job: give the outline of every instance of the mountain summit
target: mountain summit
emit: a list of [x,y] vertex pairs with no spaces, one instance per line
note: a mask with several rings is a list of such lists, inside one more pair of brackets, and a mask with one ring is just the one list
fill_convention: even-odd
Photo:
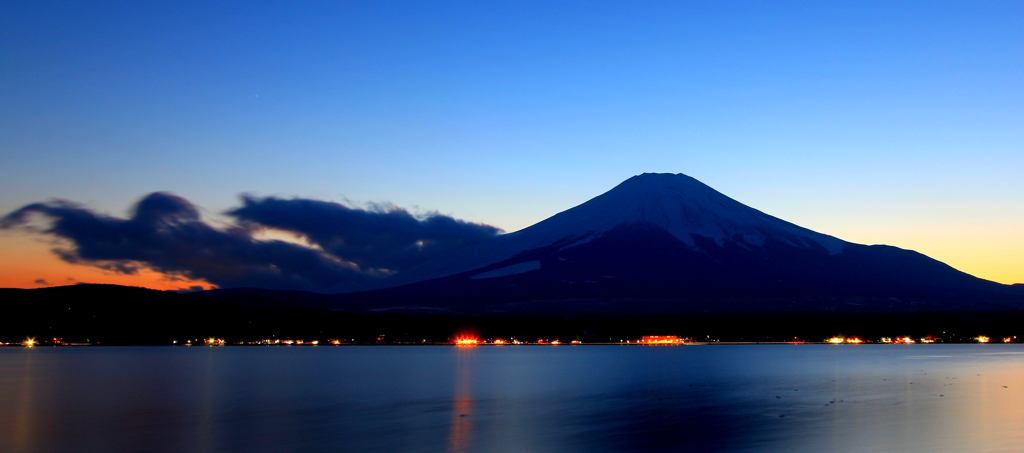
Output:
[[469,245],[382,282],[385,289],[352,295],[356,300],[434,304],[515,303],[542,301],[617,300],[704,300],[728,298],[826,297],[947,298],[1008,294],[1009,287],[973,277],[919,253],[888,246],[869,246],[851,243],[792,224],[747,206],[684,174],[644,174],[632,177],[600,196],[519,231]]
[[628,179],[608,192],[572,209],[559,214],[522,231],[517,234],[550,238],[561,238],[575,235],[589,237],[598,236],[621,226],[645,224],[664,229],[686,245],[697,248],[698,238],[712,239],[718,247],[729,240],[747,248],[762,248],[766,241],[774,240],[798,247],[812,249],[825,249],[831,254],[842,252],[844,242],[833,237],[817,233],[763,213],[734,200],[691,177],[681,174],[664,174],[646,173]]

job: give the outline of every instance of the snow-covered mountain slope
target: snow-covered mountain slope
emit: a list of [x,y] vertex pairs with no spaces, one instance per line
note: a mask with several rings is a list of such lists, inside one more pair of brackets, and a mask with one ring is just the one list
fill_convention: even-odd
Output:
[[818,233],[766,214],[734,200],[691,177],[681,174],[664,174],[646,173],[628,179],[611,190],[584,203],[522,230],[487,241],[470,245],[413,269],[383,281],[376,288],[391,287],[473,271],[506,261],[530,251],[555,245],[562,250],[580,246],[601,237],[616,229],[631,225],[645,225],[663,229],[694,251],[701,251],[710,240],[719,247],[734,244],[751,251],[762,250],[767,242],[786,244],[793,247],[833,255],[841,253],[848,243],[834,237]]
[[681,174],[662,174],[646,173],[628,179],[608,192],[581,205],[561,213],[514,234],[522,237],[535,246],[574,236],[592,238],[620,226],[630,224],[650,224],[664,229],[688,246],[697,247],[694,235],[712,239],[720,246],[728,239],[749,248],[760,248],[769,237],[797,247],[826,249],[832,255],[843,250],[844,241],[803,228],[753,209],[726,196],[691,177]]

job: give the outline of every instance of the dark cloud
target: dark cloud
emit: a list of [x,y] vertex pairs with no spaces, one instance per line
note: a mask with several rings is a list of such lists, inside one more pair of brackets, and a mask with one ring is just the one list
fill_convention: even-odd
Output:
[[50,285],[45,279],[39,278],[41,279],[37,279],[33,282],[36,284],[43,285]]
[[502,231],[492,226],[462,221],[434,212],[421,219],[394,205],[374,206],[367,210],[355,209],[336,203],[305,199],[285,199],[274,197],[259,198],[244,196],[242,206],[226,212],[244,224],[257,225],[301,234],[327,252],[358,264],[362,267],[399,272],[469,242],[492,238]]
[[71,248],[53,250],[59,257],[67,262],[86,264],[125,274],[135,274],[142,266],[169,274],[204,280],[221,287],[249,287],[315,289],[358,279],[361,275],[353,268],[317,250],[282,241],[262,241],[254,239],[241,229],[218,230],[202,222],[195,207],[185,199],[166,193],[152,193],[138,202],[130,219],[121,219],[100,215],[67,201],[31,204],[5,216],[0,222],[0,227],[8,228],[27,224],[33,214],[45,216],[51,222],[44,232],[70,241]]
[[[392,206],[364,210],[316,200],[242,197],[243,205],[227,212],[240,222],[225,229],[217,229],[202,221],[198,209],[187,200],[172,194],[157,192],[143,198],[133,207],[131,218],[123,219],[99,214],[74,203],[62,200],[27,205],[0,218],[0,228],[25,228],[66,240],[69,246],[53,248],[53,252],[66,262],[88,265],[124,274],[134,274],[145,267],[163,273],[169,278],[202,279],[220,287],[258,287],[262,288],[320,290],[343,282],[360,282],[403,270],[468,242],[496,236],[501,231],[490,226],[466,222],[435,213],[419,218],[402,209]],[[285,241],[256,239],[253,235],[264,227],[301,234],[318,247],[309,247]],[[33,220],[42,217],[46,226],[39,228]]]

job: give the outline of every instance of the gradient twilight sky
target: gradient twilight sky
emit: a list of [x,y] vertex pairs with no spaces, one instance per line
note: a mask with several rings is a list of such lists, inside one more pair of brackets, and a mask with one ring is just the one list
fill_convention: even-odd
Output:
[[[361,203],[387,201],[420,213],[434,211],[515,231],[597,196],[631,176],[645,172],[685,173],[748,205],[810,229],[862,244],[882,243],[917,250],[973,275],[1007,284],[1024,280],[1024,2],[522,2],[76,2],[4,1],[0,11],[0,216],[32,203],[61,197],[122,218],[136,200],[154,191],[172,192],[203,208],[203,215],[214,223],[246,193]],[[31,287],[87,280],[168,288],[185,285],[146,271],[132,277],[58,260],[38,236],[0,230],[0,286]]]

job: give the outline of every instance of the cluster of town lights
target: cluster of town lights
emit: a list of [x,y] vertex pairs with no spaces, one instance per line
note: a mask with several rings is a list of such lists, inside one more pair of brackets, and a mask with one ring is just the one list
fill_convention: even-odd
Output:
[[[518,337],[506,338],[489,338],[485,339],[469,335],[459,335],[452,339],[450,344],[461,346],[494,345],[522,345],[526,344],[543,345],[559,345],[564,343],[558,339],[547,339],[541,338],[530,341]],[[883,337],[876,341],[863,339],[858,337],[837,335],[826,339],[822,342],[833,345],[870,343],[889,344],[925,344],[943,342],[942,338],[928,336],[916,339],[910,336]],[[700,343],[705,341],[695,342],[693,338],[687,338],[675,336],[644,336],[639,339],[620,340],[618,344],[661,345],[676,345]],[[280,339],[266,339],[251,341],[237,341],[230,344],[245,345],[307,345],[314,346],[320,344],[318,340],[307,341],[287,338]],[[210,346],[223,346],[229,344],[224,338],[210,337],[200,340],[189,340],[180,344],[188,346],[199,344]],[[43,344],[51,344],[48,339],[42,342],[33,337],[27,337],[23,340],[15,343],[25,347],[33,347]],[[354,339],[337,339],[329,338],[324,342],[331,345],[360,344]],[[80,343],[68,342],[61,338],[53,338],[52,345],[90,345],[99,343]],[[969,339],[982,344],[993,342],[989,336],[980,335]],[[1016,343],[1020,341],[1016,336],[998,338],[1004,343]],[[381,336],[376,339],[378,344],[382,344],[385,338]],[[580,340],[573,340],[567,344],[581,344]],[[801,340],[795,339],[793,343],[806,343]],[[10,345],[13,343],[1,343],[0,345]],[[178,345],[179,341],[173,341],[172,344]],[[710,339],[706,342],[719,342]],[[428,343],[424,338],[423,343]]]
[[[908,336],[903,337],[882,337],[880,342],[886,344],[913,344],[917,341]],[[926,339],[922,339],[922,343],[931,342]]]
[[[916,339],[909,336],[903,336],[899,337],[883,337],[879,339],[878,343],[885,344],[929,344],[943,340],[940,338],[935,338],[930,336]],[[858,344],[866,342],[856,337],[833,337],[826,340],[827,343],[834,344]],[[987,336],[978,336],[971,339],[979,343],[988,343],[992,340]],[[1002,339],[1004,343],[1012,343],[1016,341],[1016,337],[1007,337]]]
[[[674,336],[645,336],[640,339],[634,340],[624,340],[619,343],[627,344],[656,345],[679,345],[693,342],[693,338],[685,338]],[[531,344],[527,341],[521,341],[514,338],[510,340],[503,339],[483,340],[477,337],[459,336],[452,341],[456,345],[461,346],[521,344]],[[876,343],[887,344],[925,344],[934,343],[942,339],[929,336],[916,339],[909,336],[902,336],[898,337],[882,337]],[[854,336],[835,336],[824,340],[824,343],[836,345],[841,344],[861,344],[873,342]],[[532,344],[544,344],[557,345],[562,343],[557,339],[551,340],[537,339]],[[979,343],[987,343],[992,340],[986,336],[978,336],[971,339]],[[1016,343],[1016,337],[1005,337],[1003,343]],[[573,340],[570,344],[580,344],[579,340]]]
[[834,344],[860,344],[864,342],[863,340],[857,337],[833,337],[826,340],[827,343]]
[[644,336],[637,342],[641,344],[652,345],[676,345],[681,344],[687,340],[676,336]]
[[[498,338],[491,340],[481,340],[480,338],[474,337],[461,336],[454,338],[453,343],[457,346],[497,345],[511,345],[532,344],[528,341],[522,341],[514,338],[509,340]],[[541,344],[558,345],[563,343],[558,339],[549,340],[545,339],[538,339],[533,342],[533,344]],[[569,344],[580,344],[580,340],[572,340]]]

